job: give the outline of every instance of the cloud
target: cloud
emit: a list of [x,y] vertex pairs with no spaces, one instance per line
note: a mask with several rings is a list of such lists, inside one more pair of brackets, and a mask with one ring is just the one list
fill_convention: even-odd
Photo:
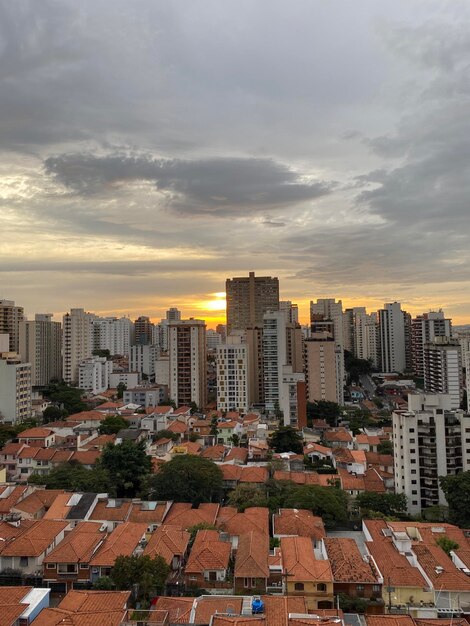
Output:
[[171,159],[158,159],[147,156],[134,156],[113,155],[100,157],[89,154],[68,154],[46,159],[45,164],[46,172],[54,176],[57,181],[81,195],[93,194],[105,191],[114,185],[136,181],[151,181],[170,207],[180,213],[190,215],[208,215],[227,216],[245,214],[288,206],[315,200],[331,192],[334,183],[324,181],[313,181],[302,179],[295,171],[283,164],[270,159],[248,158],[218,158],[195,160]]

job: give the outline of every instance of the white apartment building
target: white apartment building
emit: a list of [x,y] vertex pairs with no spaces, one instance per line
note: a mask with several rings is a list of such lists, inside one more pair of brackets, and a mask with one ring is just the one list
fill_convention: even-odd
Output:
[[206,334],[206,344],[207,350],[215,351],[222,342],[222,338],[221,335],[212,329],[207,329]]
[[379,310],[380,361],[382,372],[396,372],[400,373],[404,371],[406,366],[405,332],[404,313],[401,309],[401,304],[397,302],[385,303],[383,309]]
[[137,386],[139,382],[139,374],[136,372],[118,371],[114,371],[109,374],[109,388],[116,389],[120,383],[124,384],[128,388],[132,388]]
[[93,313],[89,313],[80,308],[75,308],[63,316],[63,375],[64,381],[70,384],[78,384],[79,374],[78,369],[81,362],[91,357],[93,350],[93,321],[96,317]]
[[286,317],[284,311],[267,311],[263,317],[263,360],[265,409],[269,413],[273,413],[277,407],[280,409],[280,396],[283,372],[283,366],[287,365]]
[[207,376],[206,325],[204,320],[191,319],[171,322],[169,326],[168,338],[170,378],[170,397],[176,402],[177,406],[188,406],[193,402],[200,408],[205,408],[207,401]]
[[170,361],[169,356],[165,355],[161,355],[156,359],[155,364],[155,382],[162,385],[167,385],[169,388],[170,382]]
[[60,322],[52,322],[52,314],[35,314],[35,321],[21,321],[19,325],[19,351],[22,361],[31,363],[31,377],[33,386],[47,386],[52,379],[62,380],[62,330]]
[[31,373],[31,364],[22,362],[21,357],[16,353],[10,352],[0,353],[0,421],[3,423],[9,423],[14,424],[26,420],[32,416],[32,396]]
[[14,301],[0,299],[0,334],[9,334],[9,347],[7,351],[19,353],[19,323],[25,319],[23,307],[16,306]]
[[306,420],[303,415],[299,417],[299,412],[302,411],[306,401],[305,388],[305,373],[294,372],[291,365],[285,365],[282,369],[282,378],[280,390],[280,397],[279,404],[282,415],[283,424],[286,426],[291,426],[295,428],[300,428],[306,425]]
[[367,314],[365,308],[359,307],[353,310],[354,355],[361,359],[370,360],[375,368],[379,368],[379,331],[378,318],[376,313]]
[[112,317],[98,318],[93,320],[93,345],[94,349],[109,350],[110,355],[128,355],[130,346],[133,342],[133,322],[128,318],[124,317],[120,318]]
[[279,301],[279,310],[284,312],[286,316],[286,320],[288,323],[299,324],[299,316],[298,305],[289,301]]
[[221,411],[238,411],[242,413],[247,413],[249,409],[249,384],[248,373],[249,369],[248,362],[248,345],[240,340],[243,338],[239,336],[229,336],[226,343],[218,345],[216,349],[217,393],[217,409]]
[[438,311],[434,311],[422,314],[413,319],[411,323],[411,356],[412,368],[416,376],[420,378],[424,378],[424,347],[426,343],[433,342],[436,337],[452,337],[452,324],[451,319],[446,319],[442,310]]
[[113,369],[113,363],[104,357],[94,356],[79,363],[79,388],[94,395],[101,393],[109,388],[109,377]]
[[123,402],[126,404],[136,404],[146,408],[151,407],[156,407],[160,405],[164,405],[168,398],[168,387],[161,385],[154,385],[152,386],[141,386],[125,390],[123,394]]
[[453,410],[451,397],[447,394],[418,393],[408,395],[408,410],[392,412],[393,434],[395,489],[396,493],[405,493],[408,499],[408,510],[411,515],[419,514],[422,510],[435,505],[446,505],[445,497],[439,485],[439,477],[470,470],[470,416],[459,410]]
[[337,347],[341,354],[339,365],[340,369],[339,374],[344,385],[345,378],[344,359],[344,327],[342,301],[340,300],[337,301],[333,298],[319,299],[316,302],[310,301],[310,318],[312,323],[316,320],[322,319],[326,321],[332,320],[334,328],[334,340]]
[[433,342],[425,343],[423,349],[423,365],[424,387],[426,392],[449,394],[451,401],[451,409],[459,409],[463,395],[463,384],[462,365],[460,345],[457,339],[452,339],[448,337],[436,336]]
[[149,378],[153,379],[155,375],[155,363],[157,358],[159,357],[160,351],[159,347],[155,345],[144,345],[140,344],[131,346],[129,352],[129,370],[133,372],[137,372],[141,375],[143,374]]

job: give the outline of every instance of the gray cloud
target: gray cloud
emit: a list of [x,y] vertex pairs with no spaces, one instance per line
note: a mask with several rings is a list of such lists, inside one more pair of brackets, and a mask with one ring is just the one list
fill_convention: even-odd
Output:
[[199,160],[159,159],[144,156],[132,157],[114,155],[99,157],[88,154],[70,154],[46,159],[45,163],[46,172],[53,175],[59,182],[78,193],[84,195],[102,192],[113,184],[137,181],[152,181],[170,207],[184,214],[219,215],[224,216],[252,213],[261,210],[278,208],[310,201],[330,193],[334,183],[324,181],[304,182],[296,172],[284,165],[269,159],[241,158],[219,158]]

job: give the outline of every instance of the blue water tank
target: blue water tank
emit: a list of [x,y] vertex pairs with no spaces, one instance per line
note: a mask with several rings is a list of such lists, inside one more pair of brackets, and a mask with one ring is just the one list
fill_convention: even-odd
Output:
[[264,602],[259,597],[255,597],[252,601],[252,614],[257,614],[264,613]]

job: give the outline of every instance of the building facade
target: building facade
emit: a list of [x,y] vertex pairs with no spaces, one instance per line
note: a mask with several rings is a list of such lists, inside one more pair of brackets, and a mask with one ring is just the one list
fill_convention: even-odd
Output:
[[20,356],[16,353],[9,352],[0,354],[0,418],[1,422],[15,424],[31,417],[32,413],[32,405],[31,364],[22,362]]
[[23,307],[16,306],[14,301],[0,299],[0,334],[9,334],[9,352],[19,352],[19,323],[25,319]]
[[400,373],[405,371],[406,365],[405,332],[405,324],[404,313],[399,302],[385,303],[384,308],[379,311],[380,362],[380,365],[383,372],[396,372]]
[[460,345],[458,340],[447,337],[437,336],[434,341],[425,343],[423,347],[423,365],[424,387],[426,392],[448,394],[451,399],[451,409],[459,409],[463,396],[463,382],[462,365]]
[[170,389],[171,398],[175,401],[178,406],[189,405],[193,402],[200,408],[205,408],[207,401],[207,368],[206,345],[206,326],[204,320],[190,319],[170,323],[169,328],[168,341],[169,345]]
[[63,316],[63,364],[62,368],[64,381],[69,384],[78,384],[79,373],[78,369],[81,362],[91,357],[93,350],[93,321],[96,317],[93,313],[89,313],[80,308],[75,308]]
[[256,277],[254,272],[250,272],[248,277],[238,277],[226,280],[227,328],[227,335],[234,330],[244,330],[250,327],[263,325],[263,316],[265,312],[279,310],[279,282],[277,277]]
[[229,336],[226,343],[218,345],[216,351],[217,385],[217,409],[221,411],[238,411],[242,413],[247,413],[249,409],[249,401],[250,395],[249,390],[248,369],[248,347],[246,343],[242,343],[240,336]]
[[452,324],[451,319],[446,318],[442,310],[438,312],[434,311],[422,314],[413,319],[411,325],[411,349],[412,369],[416,377],[420,378],[424,378],[424,346],[426,343],[433,342],[436,337],[452,337]]
[[33,386],[47,386],[53,379],[62,380],[62,330],[60,322],[52,322],[52,314],[35,314],[35,321],[21,321],[19,325],[19,351],[22,361],[31,363],[31,380]]

